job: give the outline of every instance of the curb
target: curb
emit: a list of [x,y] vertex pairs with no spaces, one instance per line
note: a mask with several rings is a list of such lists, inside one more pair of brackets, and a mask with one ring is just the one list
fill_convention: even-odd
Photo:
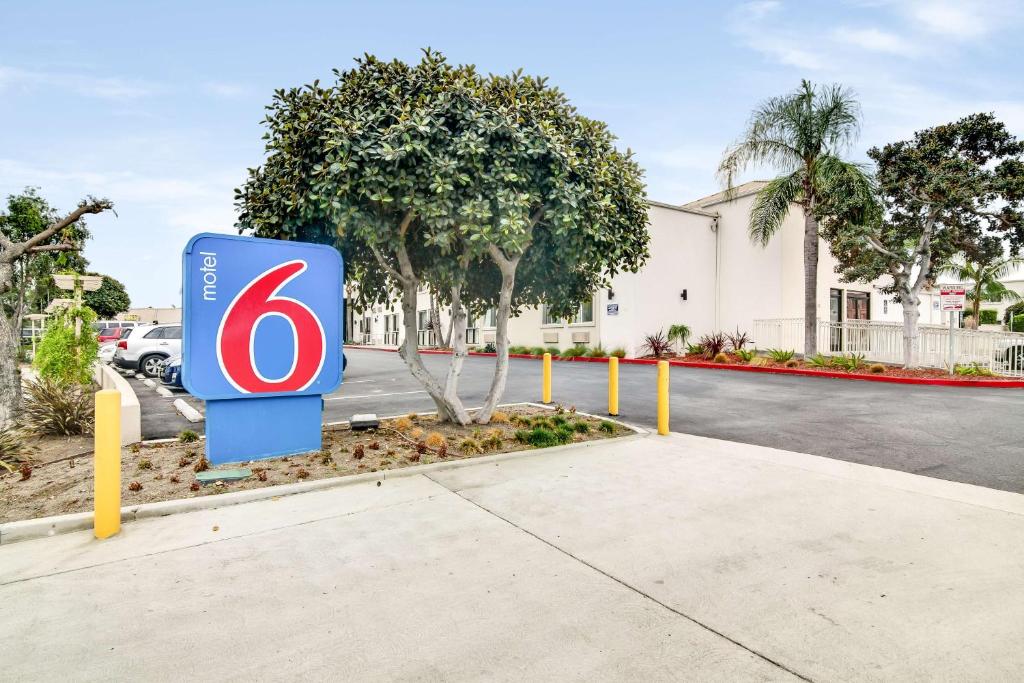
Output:
[[[666,359],[670,366],[704,369],[792,375],[821,378],[931,386],[973,387],[1011,389],[1024,388],[1024,380],[960,380],[900,377],[880,375],[861,375],[842,372],[819,371],[796,368],[781,368]],[[608,358],[597,358],[585,357],[563,358],[553,356],[552,361],[569,362],[608,363]],[[619,358],[619,365],[655,365],[660,361],[656,359]],[[450,355],[452,351],[437,349],[422,349],[419,353],[431,355]],[[541,360],[542,356],[523,354],[509,354],[509,358],[533,360]],[[356,349],[390,352],[398,352],[395,348],[352,346]],[[495,357],[496,353],[470,351],[468,355],[472,356]]]
[[[498,463],[506,460],[543,455],[590,447],[608,439],[597,440],[538,449],[528,449],[477,457],[418,465],[395,469],[347,475],[291,484],[285,484],[199,497],[145,503],[121,508],[121,523],[187,512],[219,508],[274,498],[348,486],[368,482],[378,482],[378,486],[384,481],[479,464]],[[94,512],[87,511],[26,520],[22,520],[0,524],[0,545],[41,538],[71,532],[92,529]],[[632,430],[633,434],[615,438],[616,442],[650,437],[650,431],[609,417],[579,412],[578,414],[609,421]],[[526,402],[506,405],[527,405],[552,410],[553,406]]]

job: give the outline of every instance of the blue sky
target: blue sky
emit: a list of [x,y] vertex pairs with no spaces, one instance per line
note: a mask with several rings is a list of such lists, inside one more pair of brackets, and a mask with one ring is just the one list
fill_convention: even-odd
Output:
[[862,160],[866,149],[975,111],[993,111],[1018,135],[1024,136],[1023,3],[891,0],[707,2],[357,2],[180,2],[173,3],[43,2],[8,4],[0,31],[0,196],[34,184],[60,209],[69,209],[86,193],[111,197],[119,214],[92,219],[94,237],[85,250],[96,269],[124,280],[135,305],[180,305],[180,251],[191,234],[206,230],[233,232],[233,189],[262,158],[261,119],[273,89],[331,78],[331,68],[347,68],[363,52],[415,61],[422,46],[437,48],[455,62],[473,62],[483,71],[506,72],[519,68],[551,77],[585,114],[605,121],[646,170],[650,198],[678,204],[720,189],[713,173],[724,147],[739,134],[751,110],[761,99],[793,89],[802,78],[846,84],[858,93],[864,112],[863,133],[851,156]]

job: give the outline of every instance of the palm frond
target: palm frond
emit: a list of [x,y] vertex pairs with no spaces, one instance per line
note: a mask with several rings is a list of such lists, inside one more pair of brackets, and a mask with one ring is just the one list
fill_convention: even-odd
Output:
[[751,212],[748,231],[751,241],[766,246],[774,234],[778,231],[789,212],[791,204],[799,198],[803,191],[801,170],[778,178],[769,182],[757,193]]

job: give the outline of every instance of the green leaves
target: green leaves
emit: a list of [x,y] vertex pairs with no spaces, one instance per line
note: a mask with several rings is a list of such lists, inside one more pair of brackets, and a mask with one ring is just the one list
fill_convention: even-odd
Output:
[[[326,88],[315,85],[276,92],[267,114],[267,163],[250,172],[248,183],[236,193],[240,228],[260,236],[321,241],[337,245],[346,258],[346,275],[359,281],[362,304],[388,301],[399,291],[394,275],[399,247],[404,246],[418,279],[441,293],[455,278],[464,283],[463,295],[472,309],[494,304],[501,280],[489,251],[494,246],[510,257],[522,254],[512,308],[546,301],[577,301],[621,270],[637,270],[647,256],[647,215],[641,171],[628,153],[619,153],[605,124],[580,116],[562,93],[543,79],[520,74],[482,76],[471,66],[449,64],[441,54],[427,50],[419,63],[383,62],[368,54],[347,71],[336,71],[338,82]],[[410,210],[412,220],[404,236],[398,228]],[[386,263],[382,265],[368,247],[377,246]],[[468,254],[469,268],[457,267]]]

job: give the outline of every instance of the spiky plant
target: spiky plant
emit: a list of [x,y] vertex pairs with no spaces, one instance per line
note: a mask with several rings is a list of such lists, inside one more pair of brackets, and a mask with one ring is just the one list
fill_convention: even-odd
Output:
[[25,432],[20,427],[8,426],[0,430],[0,466],[8,472],[16,471],[23,465],[32,463],[34,450],[27,440]]
[[94,406],[92,394],[83,387],[76,384],[64,385],[51,379],[42,378],[25,383],[25,396],[21,418],[22,424],[26,430],[36,434],[50,434],[67,436],[89,434],[93,432]]

